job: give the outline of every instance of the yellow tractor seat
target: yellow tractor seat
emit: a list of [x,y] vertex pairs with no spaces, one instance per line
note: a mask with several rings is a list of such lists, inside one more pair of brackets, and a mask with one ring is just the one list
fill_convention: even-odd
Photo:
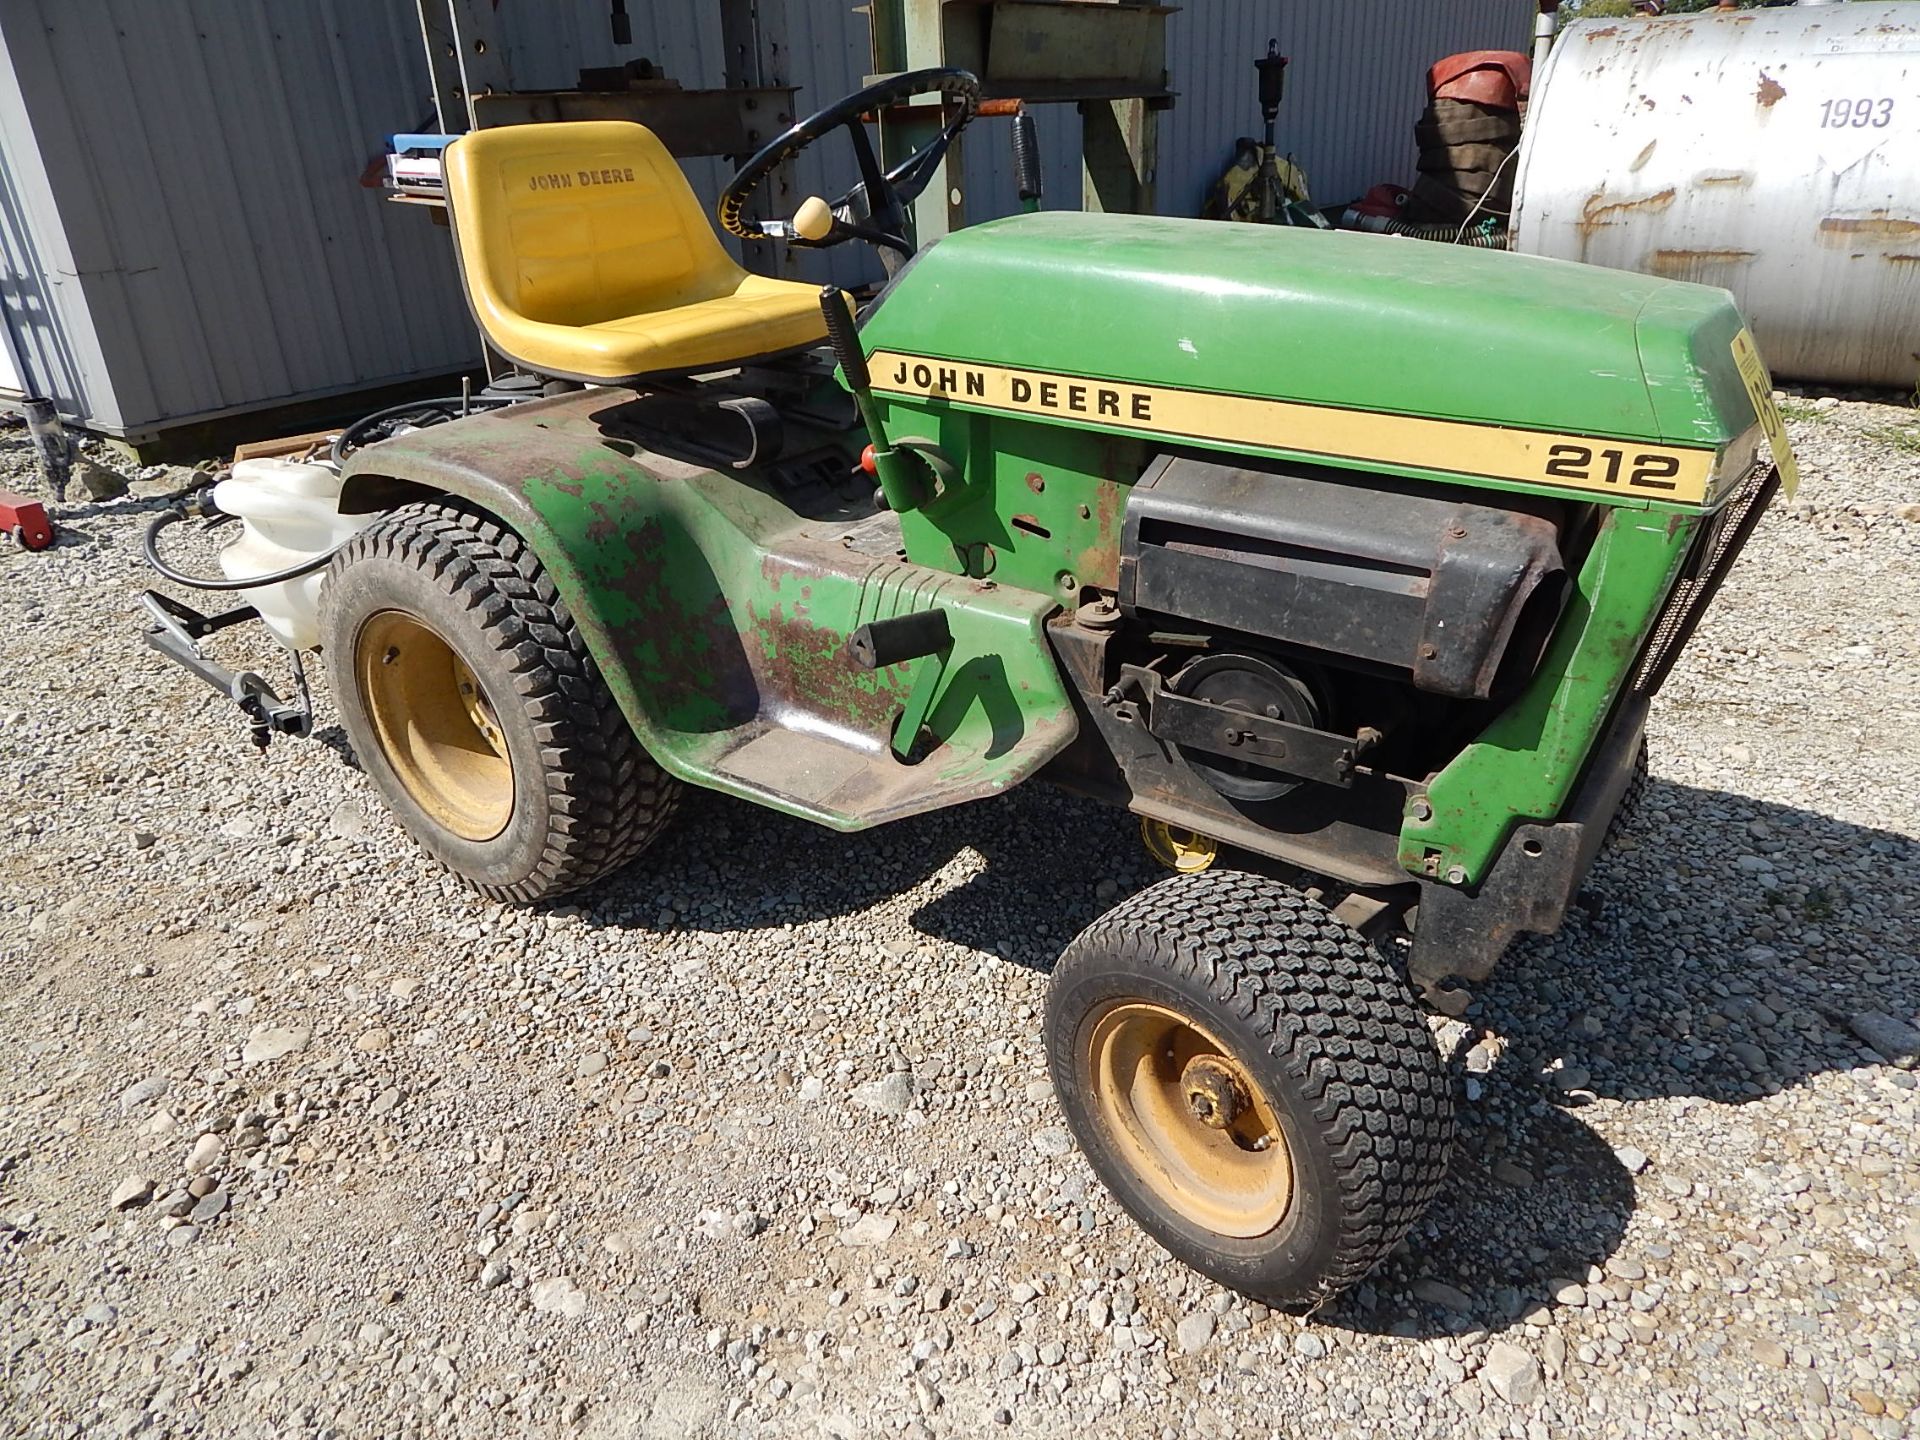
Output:
[[505,357],[536,373],[591,382],[621,382],[720,367],[819,342],[827,335],[816,287],[749,274],[723,248],[677,163],[651,131],[634,122],[594,121],[519,125],[473,131],[445,150],[446,188],[468,300],[485,338]]

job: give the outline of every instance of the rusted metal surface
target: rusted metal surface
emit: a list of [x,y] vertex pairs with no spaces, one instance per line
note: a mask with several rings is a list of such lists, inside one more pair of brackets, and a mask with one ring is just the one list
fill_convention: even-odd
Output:
[[1719,283],[1716,277],[1724,272],[1722,267],[1745,264],[1754,258],[1753,251],[1728,249],[1661,249],[1651,253],[1646,267],[1649,272],[1668,278],[1711,284]]
[[[620,437],[632,395],[602,388],[526,404],[403,435],[355,452],[348,463],[344,509],[384,508],[435,490],[460,496],[491,512],[519,532],[550,574],[635,733],[658,763],[679,777],[842,829],[855,829],[993,794],[1031,775],[1073,738],[1077,721],[1041,634],[1051,599],[870,553],[852,543],[874,518],[870,504],[831,523],[798,514],[774,464],[721,474]],[[848,654],[848,638],[862,626],[939,606],[950,613],[952,656],[931,674],[917,661],[862,670]],[[924,679],[925,742],[908,765],[893,754],[896,721]],[[833,437],[796,434],[800,450]]]
[[1643,697],[1624,704],[1588,766],[1580,787],[1557,823],[1526,823],[1515,828],[1476,894],[1434,881],[1423,882],[1409,974],[1423,989],[1454,977],[1473,983],[1487,977],[1511,941],[1522,933],[1552,934],[1559,929],[1631,783],[1649,709]]
[[1828,216],[1819,222],[1818,236],[1822,244],[1837,248],[1851,250],[1863,244],[1904,243],[1920,239],[1920,219],[1894,216],[1883,209],[1863,216]]
[[1739,300],[1774,374],[1799,379],[1912,386],[1920,373],[1920,188],[1920,7],[1907,0],[1857,0],[1853,3],[1572,24],[1537,77],[1519,163],[1515,224],[1517,250],[1729,288]]

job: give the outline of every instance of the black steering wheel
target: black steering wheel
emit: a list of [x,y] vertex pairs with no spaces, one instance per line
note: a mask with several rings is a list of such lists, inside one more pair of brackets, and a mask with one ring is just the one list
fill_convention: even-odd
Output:
[[[914,252],[906,234],[907,206],[922,193],[959,131],[976,116],[981,84],[974,74],[958,68],[935,68],[903,73],[871,84],[795,124],[747,161],[721,193],[716,213],[723,230],[742,239],[779,239],[804,248],[823,248],[857,238],[879,247],[890,268]],[[828,216],[806,206],[797,221],[749,219],[745,205],[772,171],[841,126],[849,130],[862,179],[827,206]],[[883,172],[865,128],[863,116],[928,92],[939,92],[942,105],[957,107],[935,137],[894,168]]]

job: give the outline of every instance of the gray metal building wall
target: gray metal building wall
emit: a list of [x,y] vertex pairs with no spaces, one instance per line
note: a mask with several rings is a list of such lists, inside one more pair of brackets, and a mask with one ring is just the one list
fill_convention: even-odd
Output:
[[[479,355],[442,228],[358,183],[383,134],[418,127],[432,106],[410,0],[2,0],[0,37],[0,311],[33,383],[93,428],[139,434],[170,424],[466,367]],[[1180,101],[1160,122],[1159,209],[1191,215],[1238,135],[1258,129],[1252,60],[1272,34],[1294,58],[1280,141],[1304,163],[1322,204],[1346,198],[1378,179],[1411,179],[1412,129],[1426,64],[1457,49],[1525,46],[1530,0],[1193,0],[1170,20],[1170,60]],[[567,87],[581,67],[649,55],[689,88],[723,83],[718,7],[695,0],[654,0],[631,7],[636,45],[613,47],[603,4],[508,0],[500,7],[511,75],[519,88]],[[869,68],[867,19],[846,0],[789,0],[789,40],[803,109],[852,90]],[[970,131],[963,174],[975,219],[1011,211],[1014,201],[1004,122]],[[1050,206],[1077,205],[1079,121],[1071,105],[1041,111]],[[796,168],[795,197],[844,188],[852,167],[824,145]],[[845,247],[802,260],[803,275],[848,282],[872,273],[870,258]],[[726,173],[721,161],[691,163],[694,186],[710,201]]]
[[448,264],[444,232],[358,184],[381,130],[412,128],[423,114],[417,23],[402,0],[314,0],[266,5],[242,0],[9,0],[0,7],[0,148],[8,178],[0,219],[8,263],[7,323],[36,381],[90,426],[139,432],[159,423],[457,368],[471,362],[475,347]]
[[1170,60],[1179,101],[1161,121],[1159,209],[1168,214],[1196,214],[1208,187],[1228,160],[1234,137],[1261,133],[1254,62],[1272,36],[1291,59],[1277,130],[1277,147],[1304,165],[1316,204],[1344,203],[1378,182],[1410,183],[1414,176],[1413,125],[1425,102],[1425,72],[1431,63],[1449,54],[1476,49],[1529,50],[1534,7],[1530,0],[1190,0],[1170,22]]

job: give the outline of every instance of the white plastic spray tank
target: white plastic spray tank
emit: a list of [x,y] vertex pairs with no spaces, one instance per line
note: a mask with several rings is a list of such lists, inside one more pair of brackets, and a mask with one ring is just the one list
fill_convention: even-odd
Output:
[[[258,458],[236,462],[229,477],[214,487],[212,499],[221,511],[238,517],[244,533],[218,555],[222,571],[233,580],[276,572],[329,552],[379,516],[339,514],[338,506],[343,482],[331,464],[280,458]],[[311,649],[318,645],[317,611],[325,567],[292,580],[242,592],[275,636],[292,649]]]

